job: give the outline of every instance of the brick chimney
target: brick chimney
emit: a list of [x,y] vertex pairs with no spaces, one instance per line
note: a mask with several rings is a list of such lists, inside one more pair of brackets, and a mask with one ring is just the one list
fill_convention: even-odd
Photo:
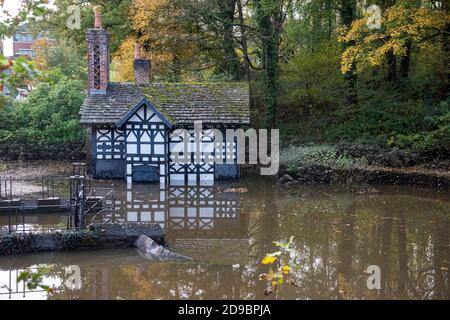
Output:
[[102,28],[102,15],[97,7],[95,10],[95,23],[93,29],[88,29],[87,34],[88,62],[88,90],[89,94],[106,94],[107,87],[109,82],[109,35],[107,31]]
[[150,83],[150,74],[151,64],[149,60],[141,58],[141,51],[142,49],[140,44],[136,43],[135,46],[134,68],[134,73],[135,83],[141,85],[145,85]]

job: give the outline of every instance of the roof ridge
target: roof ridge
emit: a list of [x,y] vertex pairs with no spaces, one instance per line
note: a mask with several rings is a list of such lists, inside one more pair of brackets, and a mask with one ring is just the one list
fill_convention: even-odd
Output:
[[192,123],[196,120],[200,120],[206,123],[219,123],[238,124],[249,123],[250,119],[249,96],[249,90],[248,83],[242,82],[225,82],[229,85],[218,82],[202,83],[180,83],[154,82],[148,85],[137,85],[131,82],[109,82],[109,90],[103,95],[91,95],[86,98],[80,111],[82,124],[115,124],[126,115],[129,110],[143,98],[147,98],[159,111],[179,124],[187,124]]

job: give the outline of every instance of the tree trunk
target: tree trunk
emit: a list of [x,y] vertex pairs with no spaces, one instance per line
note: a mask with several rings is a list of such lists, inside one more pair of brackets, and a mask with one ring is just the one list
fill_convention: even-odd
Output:
[[181,80],[181,71],[180,60],[178,56],[176,55],[174,55],[172,59],[173,80],[173,82],[180,82]]
[[[352,63],[350,70],[344,74],[344,79],[346,84],[345,101],[348,106],[355,106],[357,103],[357,93],[356,84],[357,80],[356,71],[356,65]],[[342,0],[341,5],[341,15],[342,23],[349,29],[351,25],[356,18],[356,0]],[[351,41],[350,43],[345,44],[343,50],[354,45]]]
[[412,44],[411,41],[407,41],[406,46],[406,50],[405,57],[404,55],[401,59],[400,66],[400,74],[402,78],[408,78],[409,76],[410,68],[411,52],[411,48]]
[[277,124],[277,107],[278,89],[277,85],[278,69],[279,42],[280,32],[279,28],[275,28],[274,23],[277,23],[277,12],[269,12],[261,0],[257,0],[255,3],[255,14],[261,39],[261,46],[262,50],[261,55],[262,66],[264,74],[264,85],[265,89],[264,98],[266,110],[266,128],[275,128]]
[[244,25],[244,18],[243,13],[242,0],[238,0],[237,3],[238,14],[240,27],[241,35],[241,43],[242,49],[244,56],[244,67],[246,76],[246,80],[249,82],[251,81],[250,64],[250,60],[248,53],[248,43],[246,31]]
[[[443,37],[443,47],[442,47],[444,62],[444,80],[442,92],[442,99],[446,99],[450,97],[450,40],[450,23],[447,23],[444,30]],[[448,14],[450,14],[450,0],[443,0],[442,5],[444,11]]]
[[223,21],[223,43],[224,57],[222,69],[231,76],[233,80],[240,80],[239,61],[237,55],[235,51],[233,31],[234,20],[235,16],[236,2],[238,0],[219,0],[219,6],[220,14]]
[[397,60],[395,54],[391,50],[386,53],[387,69],[387,71],[386,80],[390,82],[397,80]]
[[[386,54],[387,70],[386,80],[389,82],[393,82],[393,81],[397,80],[397,59],[393,51],[389,50]],[[384,0],[383,5],[383,11],[385,11],[390,7],[394,5],[396,1],[394,0]]]
[[330,0],[328,0],[326,4],[327,16],[327,35],[328,39],[330,39],[332,38],[333,28],[333,19],[334,15],[333,14],[332,1]]

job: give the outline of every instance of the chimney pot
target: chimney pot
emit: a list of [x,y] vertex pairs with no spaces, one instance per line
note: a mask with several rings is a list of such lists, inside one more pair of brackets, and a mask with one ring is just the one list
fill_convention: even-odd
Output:
[[134,59],[137,60],[141,59],[141,45],[139,43],[135,43],[135,48]]
[[134,65],[133,63],[134,69],[134,73],[135,83],[139,85],[146,85],[150,83],[150,75],[151,65],[150,60],[146,59],[141,56],[141,51],[142,47],[139,43],[135,43],[135,50]]
[[99,8],[95,8],[94,10],[95,18],[94,28],[97,29],[102,29],[102,14]]

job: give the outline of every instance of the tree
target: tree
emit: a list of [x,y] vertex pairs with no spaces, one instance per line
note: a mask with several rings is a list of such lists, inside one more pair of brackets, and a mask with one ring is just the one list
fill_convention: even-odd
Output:
[[[386,55],[387,69],[387,73],[386,80],[389,82],[395,81],[397,78],[397,58],[395,54],[393,49],[392,48],[388,50],[387,49]],[[382,6],[382,10],[385,11],[394,5],[395,5],[396,0],[384,0]],[[385,40],[389,41],[391,35],[387,35]],[[406,50],[406,46],[405,44],[405,48]]]
[[[22,57],[16,60],[8,59],[0,53],[0,92],[3,92],[5,86],[12,96],[16,95],[18,89],[22,89],[29,88],[36,77],[42,75],[34,67],[34,63],[26,58]],[[9,36],[13,35],[17,27],[22,24],[37,17],[41,17],[45,13],[45,9],[43,6],[48,2],[44,0],[28,0],[23,1],[18,13],[15,17],[11,17],[8,12],[3,12],[5,16],[4,20],[0,22],[0,40],[2,40],[4,36]],[[0,94],[0,108],[4,106],[5,102],[5,97]]]
[[287,17],[288,9],[292,6],[292,1],[275,0],[277,1],[259,0],[254,0],[254,18],[258,33],[259,46],[261,51],[261,65],[263,72],[264,98],[266,113],[266,126],[269,128],[275,128],[277,124],[278,85],[279,67],[279,52],[282,32]]
[[43,83],[39,84],[29,95],[25,101],[21,102],[14,102],[10,110],[7,110],[9,117],[13,119],[8,126],[4,126],[0,132],[0,138],[5,137],[10,137],[6,140],[12,143],[15,142],[50,143],[80,143],[84,142],[85,132],[79,122],[78,112],[84,99],[84,92],[85,86],[82,81],[63,78],[55,84]]
[[450,19],[450,15],[444,11],[440,11],[427,7],[408,7],[402,4],[389,6],[383,13],[382,20],[382,28],[375,30],[369,30],[366,25],[366,18],[356,20],[348,31],[339,39],[348,45],[342,56],[342,72],[348,72],[356,62],[362,70],[369,66],[379,66],[383,64],[383,61],[387,54],[388,73],[387,80],[393,80],[395,77],[395,56],[403,57],[408,55],[408,47],[413,46],[424,48],[427,44],[432,42],[439,35],[446,35],[445,29]]
[[446,99],[450,97],[450,0],[442,0],[441,5],[443,14],[446,18],[445,24],[442,27],[442,47],[444,63],[444,77],[442,95],[443,98]]
[[49,41],[45,39],[40,39],[35,42],[33,48],[36,55],[34,59],[37,69],[46,73],[50,80],[56,80],[56,78],[66,77],[70,79],[86,81],[87,77],[87,63],[84,55],[80,58],[75,44],[71,43],[71,40],[63,40]]
[[23,0],[20,5],[19,10],[16,16],[12,17],[9,13],[3,10],[3,2],[1,8],[3,12],[3,21],[0,21],[0,38],[3,38],[3,36],[12,36],[17,27],[24,23],[35,20],[41,18],[45,15],[46,11],[46,5],[48,4],[48,0]]
[[[34,24],[34,29],[48,32],[52,38],[58,41],[65,41],[71,44],[80,56],[84,55],[86,51],[85,31],[89,28],[92,28],[94,24],[94,14],[93,10],[94,6],[100,6],[103,18],[103,27],[112,34],[110,45],[110,49],[112,53],[116,52],[119,48],[122,42],[132,33],[131,24],[129,17],[129,9],[133,0],[54,0],[53,4],[56,9],[49,9],[45,11],[45,19],[41,19]],[[71,6],[76,6],[80,11],[80,26],[69,28],[67,23],[71,18],[74,12],[70,10]]]
[[183,4],[176,1],[168,0],[159,1],[155,0],[134,0],[130,14],[130,18],[133,22],[132,27],[136,36],[136,40],[142,44],[145,50],[151,57],[153,65],[156,70],[160,70],[159,74],[163,73],[169,75],[168,79],[174,81],[180,81],[183,70],[194,63],[199,57],[195,54],[198,47],[198,39],[192,31],[194,27],[191,20],[186,14]]
[[[356,72],[356,64],[352,60],[343,71],[346,86],[346,101],[347,105],[351,106],[355,106],[357,103],[357,96],[356,83],[357,79]],[[346,29],[350,28],[353,22],[356,18],[356,0],[342,0],[341,5],[341,15],[342,23]],[[350,40],[345,42],[343,47],[344,53],[351,49],[355,44],[354,40],[350,39]]]
[[[39,71],[34,68],[34,63],[23,57],[13,60],[0,55],[0,90],[2,93],[5,87],[9,92],[11,96],[16,97],[18,89],[29,89],[35,79],[41,75]],[[1,100],[0,98],[0,108],[4,102],[4,98],[3,95]]]

